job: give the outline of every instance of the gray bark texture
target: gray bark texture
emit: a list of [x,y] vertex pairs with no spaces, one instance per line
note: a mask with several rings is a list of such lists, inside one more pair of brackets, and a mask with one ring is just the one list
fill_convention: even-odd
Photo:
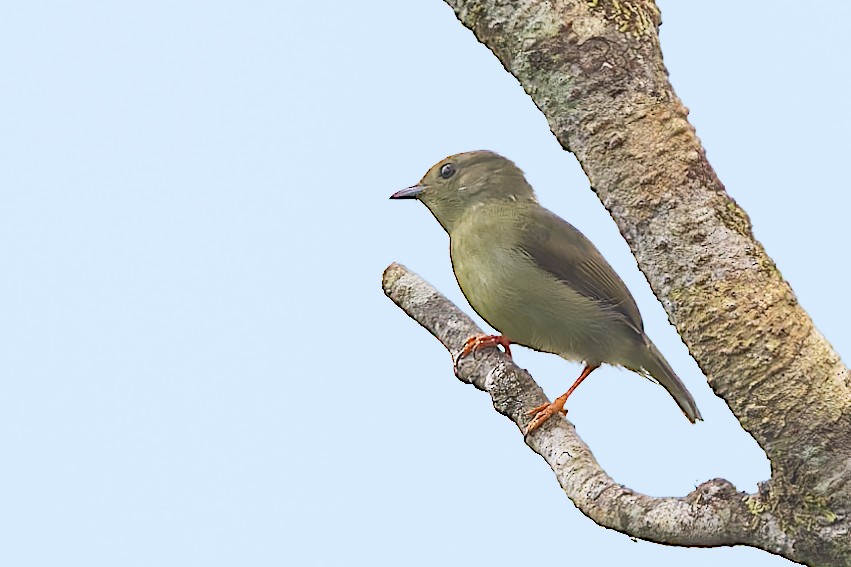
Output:
[[[771,463],[771,478],[760,485],[758,494],[741,494],[726,480],[709,480],[684,498],[653,498],[618,485],[601,469],[568,420],[556,419],[527,437],[527,445],[546,459],[569,497],[579,509],[597,523],[635,537],[668,544],[693,546],[748,545],[809,565],[851,565],[851,375],[827,340],[819,333],[774,264],[752,233],[749,218],[728,195],[712,168],[683,106],[669,82],[658,40],[659,11],[652,0],[446,0],[459,18],[520,82],[546,118],[563,147],[576,155],[598,197],[610,212],[653,289],[713,389],[765,451]],[[466,316],[426,282],[395,263],[384,273],[384,292],[455,354],[469,335],[480,332]],[[526,411],[546,400],[530,376],[501,355],[490,353],[459,365],[459,378],[491,394],[496,409],[523,428]]]

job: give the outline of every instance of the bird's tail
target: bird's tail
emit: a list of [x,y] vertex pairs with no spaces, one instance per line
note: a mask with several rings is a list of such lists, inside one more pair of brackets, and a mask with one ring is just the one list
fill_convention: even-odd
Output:
[[645,355],[642,364],[642,369],[666,389],[676,402],[689,421],[693,423],[703,419],[692,396],[661,353],[649,339],[645,337],[647,347],[644,351]]

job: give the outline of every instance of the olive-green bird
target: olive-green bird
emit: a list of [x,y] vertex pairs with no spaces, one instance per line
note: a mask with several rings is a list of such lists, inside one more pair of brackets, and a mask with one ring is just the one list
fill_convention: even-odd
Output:
[[586,363],[581,375],[564,395],[529,412],[533,417],[527,427],[527,434],[555,414],[565,415],[564,403],[576,387],[602,363],[624,367],[661,383],[691,422],[702,419],[691,394],[644,331],[642,318],[629,290],[596,248],[578,229],[540,205],[522,171],[511,161],[489,150],[453,155],[435,164],[418,184],[393,194],[391,199],[419,199],[449,234],[452,266],[461,290],[477,313],[502,335],[471,336],[455,361],[480,348],[502,345],[509,356],[512,343]]

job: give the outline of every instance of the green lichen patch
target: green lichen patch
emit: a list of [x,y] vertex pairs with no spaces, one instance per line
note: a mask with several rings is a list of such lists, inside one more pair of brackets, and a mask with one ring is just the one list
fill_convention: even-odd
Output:
[[618,31],[638,39],[646,38],[654,42],[659,41],[656,32],[659,19],[659,11],[652,0],[587,0],[586,5],[593,10],[601,9],[605,11],[605,18],[617,27]]

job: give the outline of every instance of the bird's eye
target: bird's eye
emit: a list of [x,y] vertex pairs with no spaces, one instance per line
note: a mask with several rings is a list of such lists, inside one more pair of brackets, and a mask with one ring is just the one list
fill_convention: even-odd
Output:
[[456,170],[455,166],[451,163],[446,163],[441,167],[440,172],[440,176],[444,179],[448,179],[454,174]]

